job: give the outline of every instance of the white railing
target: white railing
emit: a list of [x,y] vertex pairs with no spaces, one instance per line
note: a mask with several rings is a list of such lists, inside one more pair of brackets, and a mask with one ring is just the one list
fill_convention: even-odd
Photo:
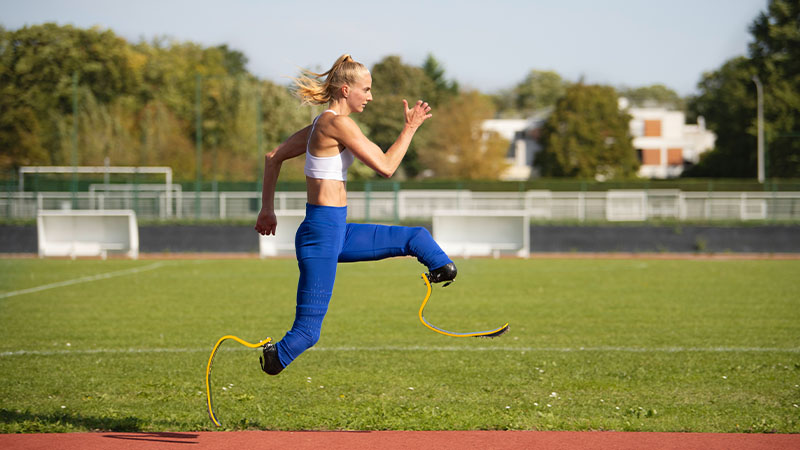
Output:
[[[518,211],[527,215],[533,220],[638,221],[667,219],[712,221],[721,220],[800,220],[800,192],[688,192],[677,190],[615,190],[604,192],[566,192],[544,191],[510,192],[479,192],[464,190],[400,190],[387,192],[349,192],[348,215],[351,220],[366,220],[380,222],[396,222],[406,220],[430,220],[435,210]],[[0,192],[0,217],[11,219],[33,219],[40,210],[76,209],[81,210],[134,209],[140,219],[198,218],[203,219],[254,219],[260,208],[260,192],[201,192],[197,198],[195,192],[182,192],[178,189],[96,190],[71,194],[67,192]],[[277,192],[275,201],[277,211],[305,209],[306,192]]]

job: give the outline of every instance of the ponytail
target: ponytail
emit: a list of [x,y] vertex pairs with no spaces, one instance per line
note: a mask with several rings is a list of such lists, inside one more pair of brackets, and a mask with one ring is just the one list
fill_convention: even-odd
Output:
[[[301,99],[304,104],[312,104],[319,105],[328,103],[333,100],[339,95],[339,91],[342,86],[346,84],[352,84],[367,71],[366,67],[362,64],[353,60],[349,54],[344,54],[338,58],[331,68],[326,72],[320,74],[305,69],[301,69],[301,76],[293,79],[295,86],[295,92]],[[319,79],[325,77],[324,82]]]

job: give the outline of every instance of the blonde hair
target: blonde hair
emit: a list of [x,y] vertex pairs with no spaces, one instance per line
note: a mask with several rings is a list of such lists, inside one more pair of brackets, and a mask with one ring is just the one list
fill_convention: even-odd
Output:
[[[341,87],[347,84],[352,84],[358,80],[368,69],[362,64],[353,60],[350,54],[344,54],[338,58],[331,68],[326,72],[320,74],[305,69],[301,69],[302,75],[298,78],[292,78],[296,87],[295,92],[301,99],[304,104],[311,104],[320,105],[328,103],[336,97]],[[325,77],[324,82],[319,79]]]

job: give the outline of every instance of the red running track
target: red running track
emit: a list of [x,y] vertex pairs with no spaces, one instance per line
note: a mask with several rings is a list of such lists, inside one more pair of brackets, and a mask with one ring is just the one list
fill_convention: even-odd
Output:
[[727,434],[705,433],[603,432],[478,431],[374,431],[324,432],[304,431],[292,432],[245,431],[237,432],[120,433],[116,432],[49,434],[0,434],[0,449],[53,450],[88,450],[111,449],[131,450],[190,449],[238,450],[243,449],[289,449],[293,450],[316,449],[423,449],[434,448],[438,450],[489,449],[544,449],[551,450],[606,449],[745,450],[800,450],[800,434]]

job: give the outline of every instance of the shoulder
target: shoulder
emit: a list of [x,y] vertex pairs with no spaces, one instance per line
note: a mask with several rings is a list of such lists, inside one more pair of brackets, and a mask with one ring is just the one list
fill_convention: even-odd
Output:
[[325,124],[327,129],[336,134],[343,133],[348,133],[359,132],[360,134],[360,129],[353,119],[348,116],[337,115],[330,118]]

